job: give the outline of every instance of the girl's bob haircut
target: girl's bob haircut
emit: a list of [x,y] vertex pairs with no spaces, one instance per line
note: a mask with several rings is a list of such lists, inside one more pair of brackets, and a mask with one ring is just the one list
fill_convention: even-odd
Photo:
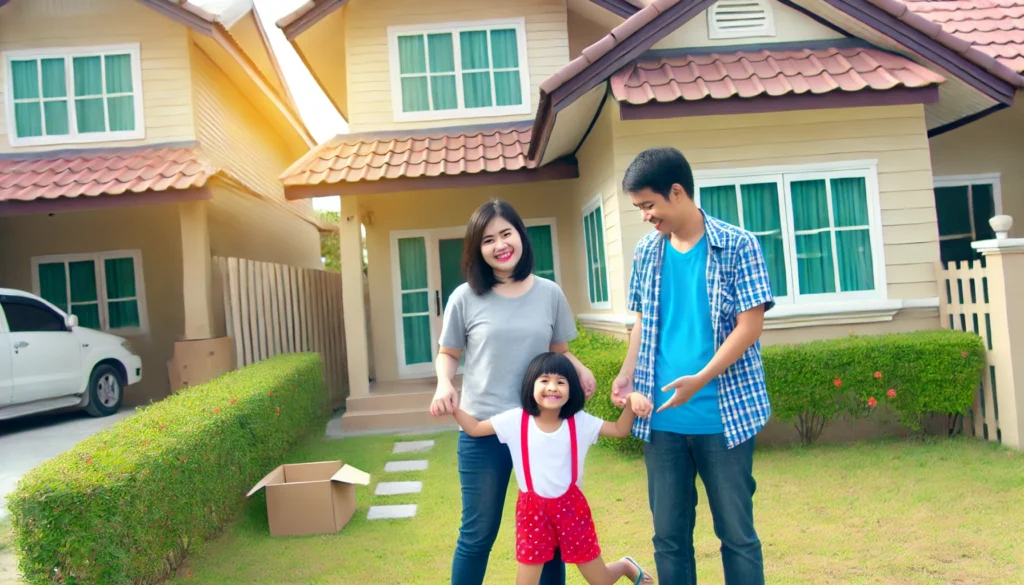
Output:
[[520,216],[510,204],[502,200],[491,200],[479,207],[472,215],[467,226],[465,235],[462,262],[463,275],[475,294],[482,295],[491,291],[498,282],[490,265],[484,260],[481,250],[482,243],[487,225],[497,217],[505,219],[518,231],[521,241],[521,256],[513,272],[512,277],[514,281],[524,281],[534,269],[534,252],[523,221]]
[[568,419],[583,410],[586,400],[585,394],[575,368],[568,358],[559,353],[547,352],[539,355],[530,362],[521,389],[521,401],[523,409],[532,416],[539,416],[540,408],[534,396],[534,385],[536,380],[544,374],[562,376],[568,381],[569,389],[569,396],[567,402],[561,407],[559,415],[561,419]]

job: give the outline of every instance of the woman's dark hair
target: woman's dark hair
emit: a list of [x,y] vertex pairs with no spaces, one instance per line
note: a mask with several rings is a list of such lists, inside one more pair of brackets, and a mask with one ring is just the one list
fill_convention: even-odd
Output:
[[521,393],[521,401],[523,409],[531,415],[536,416],[540,415],[540,408],[534,396],[534,385],[536,380],[544,374],[561,376],[567,379],[569,387],[569,394],[567,402],[561,407],[559,417],[565,419],[570,418],[583,409],[586,399],[580,380],[573,364],[563,354],[552,352],[547,352],[539,355],[530,362],[522,384]]
[[481,248],[486,227],[493,219],[500,217],[509,222],[518,232],[522,243],[521,257],[512,274],[513,281],[524,281],[534,269],[534,254],[525,226],[520,216],[510,204],[501,200],[491,200],[478,208],[471,217],[467,226],[464,241],[462,264],[463,275],[471,288],[478,296],[490,291],[498,282],[491,267],[483,258]]

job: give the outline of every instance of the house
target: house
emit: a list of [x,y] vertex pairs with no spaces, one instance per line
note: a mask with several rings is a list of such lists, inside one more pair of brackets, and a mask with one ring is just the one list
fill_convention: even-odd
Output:
[[991,236],[986,220],[1001,211],[1024,219],[1024,106],[1014,101],[1024,82],[1024,1],[1000,0],[901,3],[896,0],[474,0],[312,0],[277,23],[353,131],[316,146],[281,175],[288,200],[340,194],[342,203],[342,271],[359,266],[360,224],[365,230],[369,301],[348,281],[344,296],[351,395],[345,424],[349,429],[424,423],[444,302],[460,279],[461,223],[488,197],[511,201],[527,221],[538,257],[537,273],[560,284],[583,325],[622,336],[633,323],[625,307],[634,245],[649,231],[619,185],[626,166],[644,148],[661,145],[680,147],[696,170],[696,200],[705,210],[758,234],[779,305],[768,314],[764,343],[789,343],[847,335],[940,328],[936,263],[973,257],[968,241]]
[[166,396],[171,390],[168,365],[182,341],[216,340],[225,336],[220,288],[212,282],[211,257],[239,257],[309,268],[320,268],[319,227],[309,202],[287,202],[277,175],[315,143],[297,114],[250,1],[197,2],[160,0],[1,0],[0,5],[0,279],[2,286],[32,291],[78,316],[80,324],[126,337],[143,360],[143,381],[125,393],[126,404],[142,404]]

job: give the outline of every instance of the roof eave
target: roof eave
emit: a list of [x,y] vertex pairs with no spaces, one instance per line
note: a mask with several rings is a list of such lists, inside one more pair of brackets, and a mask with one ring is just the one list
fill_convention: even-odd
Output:
[[276,24],[284,33],[287,39],[291,41],[316,24],[325,17],[348,2],[348,0],[309,0],[287,15],[277,20]]

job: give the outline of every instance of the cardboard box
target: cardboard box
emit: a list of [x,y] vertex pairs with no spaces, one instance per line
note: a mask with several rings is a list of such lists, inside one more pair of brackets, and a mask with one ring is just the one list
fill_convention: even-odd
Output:
[[273,470],[251,489],[247,496],[251,496],[262,489],[266,489],[267,510],[270,534],[274,536],[288,536],[335,533],[343,528],[350,520],[356,508],[356,485],[369,485],[370,475],[340,461],[282,465]]

